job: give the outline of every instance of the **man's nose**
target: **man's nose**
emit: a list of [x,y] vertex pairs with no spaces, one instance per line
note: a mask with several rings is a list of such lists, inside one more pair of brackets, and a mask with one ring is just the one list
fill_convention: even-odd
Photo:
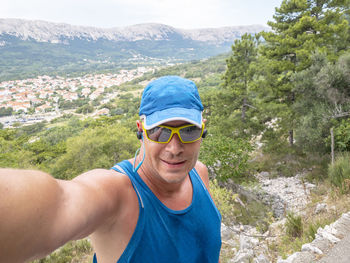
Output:
[[167,142],[167,148],[166,146],[167,151],[171,152],[172,154],[177,155],[183,151],[183,144],[178,136],[178,134],[173,134],[172,138],[170,140],[168,144]]

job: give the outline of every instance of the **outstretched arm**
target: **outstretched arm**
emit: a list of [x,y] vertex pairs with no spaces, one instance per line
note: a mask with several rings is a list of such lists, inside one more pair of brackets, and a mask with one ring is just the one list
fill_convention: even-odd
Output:
[[121,183],[121,178],[113,171],[99,169],[90,171],[77,177],[71,181],[57,180],[44,172],[12,169],[0,169],[0,253],[2,262],[22,262],[45,256],[68,241],[85,237],[94,231],[99,225],[108,221],[118,208],[119,198],[117,193]]

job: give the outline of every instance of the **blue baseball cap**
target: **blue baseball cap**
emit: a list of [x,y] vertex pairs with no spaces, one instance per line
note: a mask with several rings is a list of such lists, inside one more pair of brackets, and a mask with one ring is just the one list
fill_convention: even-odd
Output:
[[139,113],[140,117],[144,119],[144,129],[150,129],[169,121],[180,120],[188,122],[200,127],[202,126],[202,116],[203,106],[200,99],[197,87],[193,81],[177,76],[165,76],[150,82],[143,91]]

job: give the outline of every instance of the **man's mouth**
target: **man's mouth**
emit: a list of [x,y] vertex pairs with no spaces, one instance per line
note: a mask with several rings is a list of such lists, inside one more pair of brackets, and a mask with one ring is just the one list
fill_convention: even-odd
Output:
[[161,160],[170,166],[179,166],[185,163],[185,161],[171,161]]

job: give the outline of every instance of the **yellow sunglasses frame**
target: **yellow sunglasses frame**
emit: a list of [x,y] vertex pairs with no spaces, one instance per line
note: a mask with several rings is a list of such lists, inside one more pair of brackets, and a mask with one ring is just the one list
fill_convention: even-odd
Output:
[[142,127],[145,132],[147,139],[153,142],[163,144],[169,143],[175,133],[176,135],[177,133],[178,137],[182,143],[192,143],[197,141],[201,139],[203,134],[205,125],[203,121],[202,124],[202,128],[201,133],[198,139],[191,141],[183,141],[179,132],[180,129],[193,126],[197,126],[193,124],[187,124],[182,126],[176,127],[174,127],[162,125],[155,126],[169,129],[171,130],[171,134],[167,142],[160,142],[150,139],[147,133],[147,131],[144,127],[142,122]]

